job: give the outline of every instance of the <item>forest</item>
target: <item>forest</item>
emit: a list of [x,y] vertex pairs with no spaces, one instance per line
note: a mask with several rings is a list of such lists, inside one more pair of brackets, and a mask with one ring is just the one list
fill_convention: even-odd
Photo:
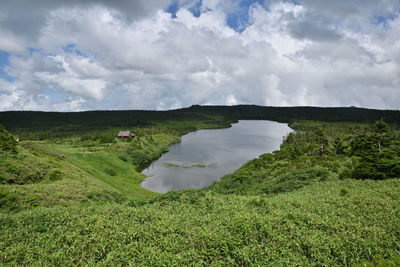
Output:
[[[24,112],[0,112],[0,160],[0,265],[144,265],[159,266],[180,265],[301,266],[400,266],[400,260],[400,143],[400,111],[347,108],[227,106],[194,106],[184,109],[168,111],[101,111],[70,113]],[[173,191],[163,194],[151,192],[139,186],[145,177],[140,172],[141,168],[167,152],[169,145],[180,141],[182,135],[196,130],[230,127],[231,123],[244,119],[264,119],[288,123],[293,131],[284,137],[279,150],[261,155],[207,188]],[[127,128],[136,133],[138,138],[130,140],[117,140],[116,133]]]
[[16,111],[0,112],[0,124],[21,138],[38,140],[43,139],[83,135],[95,131],[104,131],[115,128],[138,127],[152,126],[155,122],[168,121],[205,121],[209,120],[215,123],[217,118],[223,127],[239,119],[270,120],[288,123],[301,120],[308,120],[332,122],[354,122],[371,123],[381,119],[395,127],[399,127],[400,111],[394,110],[380,110],[351,107],[345,108],[297,107],[268,107],[252,105],[224,106],[206,106],[194,105],[190,107],[175,110],[161,111],[147,111],[141,110],[119,111],[96,111],[74,112],[50,112]]

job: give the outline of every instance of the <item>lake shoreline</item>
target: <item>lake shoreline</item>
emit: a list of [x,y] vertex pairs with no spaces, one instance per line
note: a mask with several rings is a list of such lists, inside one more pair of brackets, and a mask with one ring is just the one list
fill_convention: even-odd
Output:
[[[233,172],[239,168],[248,161],[263,154],[278,150],[283,139],[288,133],[292,131],[288,123],[284,123],[266,120],[241,120],[231,124],[231,127],[202,129],[197,130],[181,136],[181,142],[176,143],[168,147],[168,153],[163,153],[157,160],[153,161],[144,168],[141,168],[141,173],[147,176],[141,183],[141,186],[153,192],[161,193],[165,193],[172,190],[178,190],[194,188],[202,188],[210,185],[214,182],[218,182],[223,176]],[[169,183],[168,190],[157,185],[154,180],[162,174],[168,180],[159,180],[163,183]],[[179,159],[175,158],[166,161],[164,160],[174,156],[175,150],[189,146],[189,150],[185,152],[180,149],[179,154],[184,154],[183,158]],[[188,144],[187,140],[199,137],[197,136],[208,136],[202,141],[195,141],[196,144]],[[221,158],[228,158],[236,154],[241,154],[232,160],[220,159],[215,159],[214,153],[221,154]],[[181,166],[196,166],[202,164],[201,168],[185,168]],[[218,166],[222,164],[226,172],[221,172]],[[204,155],[191,155],[190,151],[197,151],[193,154],[208,154],[208,156]],[[205,147],[211,146],[213,151],[208,151]],[[237,140],[232,142],[231,144],[227,143],[232,138]],[[195,145],[200,142],[206,142],[202,145],[197,146]],[[198,173],[190,170],[192,169],[200,169]],[[172,165],[181,167],[183,168],[171,168]],[[189,180],[194,181],[193,184],[188,185]],[[190,178],[184,178],[184,173]],[[205,163],[211,158],[212,162]],[[177,169],[176,172],[168,169]],[[227,139],[226,133],[230,133]],[[216,137],[218,141],[213,141]],[[212,181],[207,183],[205,180]],[[158,165],[161,160],[160,167]],[[217,130],[224,130],[223,132]]]

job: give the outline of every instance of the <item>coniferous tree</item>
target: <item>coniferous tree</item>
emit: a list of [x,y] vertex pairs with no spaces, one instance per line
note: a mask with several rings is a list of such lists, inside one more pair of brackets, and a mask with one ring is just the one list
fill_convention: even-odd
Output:
[[344,154],[345,147],[342,140],[340,139],[342,138],[336,137],[333,143],[333,147],[336,155],[343,154]]
[[318,152],[318,153],[322,158],[326,153],[327,155],[328,149],[328,140],[324,132],[321,128],[317,128],[315,132],[316,136],[316,141],[319,147]]
[[373,125],[371,132],[362,133],[356,136],[352,144],[352,149],[353,155],[359,159],[357,164],[354,169],[352,176],[359,179],[364,179],[369,178],[379,180],[389,178],[400,177],[400,149],[399,142],[394,139],[394,135],[391,133],[390,128],[382,119]]

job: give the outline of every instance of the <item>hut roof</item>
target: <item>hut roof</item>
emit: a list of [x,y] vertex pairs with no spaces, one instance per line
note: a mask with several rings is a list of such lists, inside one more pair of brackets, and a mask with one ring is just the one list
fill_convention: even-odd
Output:
[[118,137],[127,137],[134,136],[134,135],[131,131],[127,130],[128,131],[121,131],[118,133]]

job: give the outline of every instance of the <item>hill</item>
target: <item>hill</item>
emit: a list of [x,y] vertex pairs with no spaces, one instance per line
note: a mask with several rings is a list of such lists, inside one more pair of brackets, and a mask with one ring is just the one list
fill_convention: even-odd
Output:
[[[350,107],[327,108],[315,107],[268,107],[252,105],[224,106],[203,106],[195,105],[187,108],[165,111],[149,111],[139,110],[115,111],[58,112],[14,111],[0,112],[0,124],[15,134],[25,139],[43,139],[83,135],[95,131],[104,131],[116,128],[120,129],[151,126],[158,122],[175,121],[211,121],[214,125],[218,119],[221,126],[227,127],[230,123],[241,119],[270,120],[289,123],[294,121],[307,120],[334,122],[353,122],[372,123],[377,120],[383,119],[397,128],[400,120],[400,110],[381,110]],[[195,130],[190,128],[185,131]]]

